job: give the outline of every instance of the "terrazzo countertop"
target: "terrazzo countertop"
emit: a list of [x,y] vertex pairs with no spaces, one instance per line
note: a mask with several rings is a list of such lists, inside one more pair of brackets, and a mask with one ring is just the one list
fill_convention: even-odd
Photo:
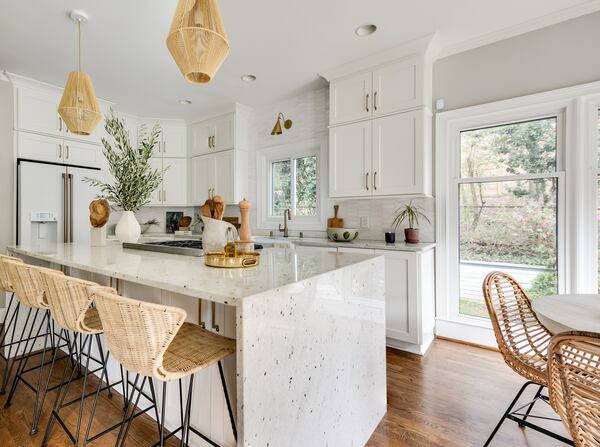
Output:
[[92,247],[88,244],[65,244],[61,243],[32,246],[23,245],[7,247],[9,253],[26,256],[56,264],[149,286],[194,297],[227,304],[235,304],[243,298],[267,291],[276,289],[371,259],[375,257],[371,254],[335,253],[277,248],[266,248],[261,251],[261,261],[258,267],[243,269],[219,269],[205,266],[203,258],[199,258],[129,249],[123,249],[122,245],[115,241],[109,241],[105,247]]

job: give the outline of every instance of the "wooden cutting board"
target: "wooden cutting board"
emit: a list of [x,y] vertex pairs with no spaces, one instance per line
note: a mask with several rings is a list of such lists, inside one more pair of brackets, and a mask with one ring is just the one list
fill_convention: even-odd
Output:
[[339,205],[334,205],[334,216],[333,218],[329,218],[327,222],[327,227],[330,228],[343,228],[344,226],[344,221],[342,218],[338,218]]

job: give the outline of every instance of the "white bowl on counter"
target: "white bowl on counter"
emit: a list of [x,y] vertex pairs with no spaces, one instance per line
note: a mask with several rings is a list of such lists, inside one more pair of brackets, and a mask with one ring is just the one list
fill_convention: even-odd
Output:
[[341,228],[327,228],[327,234],[329,239],[335,242],[349,242],[353,240],[357,237],[359,233],[357,229]]

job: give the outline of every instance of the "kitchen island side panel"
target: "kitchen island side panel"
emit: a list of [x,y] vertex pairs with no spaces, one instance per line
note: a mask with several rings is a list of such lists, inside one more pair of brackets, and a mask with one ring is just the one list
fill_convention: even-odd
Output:
[[242,406],[243,439],[238,440],[242,446],[364,446],[386,412],[385,297],[384,257],[378,257],[278,289],[262,293],[244,300],[238,314],[238,369],[244,377],[238,388],[238,405]]

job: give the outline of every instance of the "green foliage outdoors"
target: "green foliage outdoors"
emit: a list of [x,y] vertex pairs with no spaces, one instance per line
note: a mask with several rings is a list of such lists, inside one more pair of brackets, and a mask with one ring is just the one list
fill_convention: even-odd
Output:
[[[275,216],[283,215],[284,209],[291,208],[292,202],[292,184],[295,179],[296,203],[296,215],[305,216],[311,216],[316,215],[317,209],[317,156],[307,156],[302,158],[277,161],[272,163],[271,168],[273,196],[272,213]],[[293,180],[292,163],[295,163],[295,178]]]
[[164,170],[153,169],[149,162],[155,146],[158,142],[161,132],[161,127],[157,123],[148,134],[143,127],[139,135],[137,148],[133,148],[130,141],[129,133],[125,128],[124,120],[117,118],[111,110],[105,121],[105,129],[114,141],[114,146],[102,137],[103,153],[108,162],[109,171],[114,180],[111,184],[100,180],[86,177],[84,181],[99,188],[101,192],[100,196],[107,199],[111,204],[127,211],[137,211],[143,206],[150,202],[151,194],[161,185]]

